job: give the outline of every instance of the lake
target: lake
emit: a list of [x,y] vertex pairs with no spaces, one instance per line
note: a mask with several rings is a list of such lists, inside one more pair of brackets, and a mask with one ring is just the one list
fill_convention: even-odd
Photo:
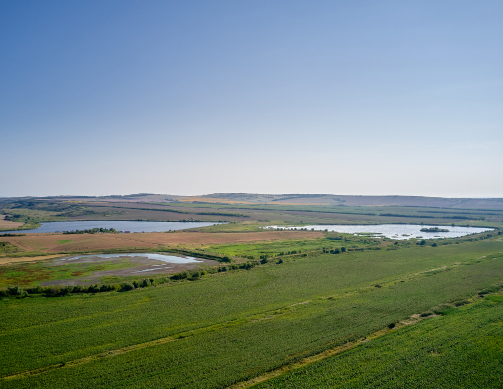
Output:
[[295,230],[303,228],[310,230],[321,231],[329,230],[328,231],[358,235],[364,234],[374,237],[385,237],[397,240],[401,240],[415,238],[433,239],[446,238],[454,238],[493,230],[492,228],[472,227],[463,227],[441,226],[440,228],[449,230],[449,232],[422,232],[421,229],[426,228],[434,228],[439,226],[427,225],[386,224],[379,225],[313,225],[298,227],[269,226],[265,228],[275,229],[280,228]]
[[82,230],[96,228],[113,228],[119,231],[123,232],[127,231],[132,232],[164,232],[172,230],[177,230],[215,225],[222,223],[208,222],[159,222],[137,221],[73,221],[69,222],[49,222],[43,223],[39,228],[30,230],[4,231],[0,231],[0,234],[9,233],[51,233],[69,231]]

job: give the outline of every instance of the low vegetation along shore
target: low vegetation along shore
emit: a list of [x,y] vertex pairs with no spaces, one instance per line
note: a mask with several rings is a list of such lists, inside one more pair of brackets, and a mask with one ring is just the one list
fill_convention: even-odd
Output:
[[[503,334],[503,241],[501,220],[493,219],[494,231],[453,239],[395,240],[326,232],[261,230],[262,225],[279,221],[243,221],[200,229],[194,232],[127,234],[99,233],[65,234],[21,234],[0,237],[0,311],[0,348],[9,351],[0,355],[0,384],[1,388],[160,387],[168,388],[321,387],[457,387],[499,387],[503,374],[501,341]],[[76,262],[60,259],[80,253],[93,254],[110,253],[167,253],[205,259],[190,269],[167,270],[147,275],[127,271],[156,267],[155,263],[132,258],[93,258]],[[373,222],[373,215],[359,221]],[[308,211],[296,216],[306,218]]]

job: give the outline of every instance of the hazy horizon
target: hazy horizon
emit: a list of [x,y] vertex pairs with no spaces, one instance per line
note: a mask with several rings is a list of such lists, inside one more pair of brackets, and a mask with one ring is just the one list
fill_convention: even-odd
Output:
[[270,193],[248,192],[230,192],[208,193],[191,194],[189,195],[185,194],[163,193],[151,193],[137,192],[139,193],[117,194],[87,195],[76,194],[60,195],[33,196],[29,195],[21,196],[0,196],[0,198],[37,198],[68,197],[95,197],[99,198],[120,196],[124,197],[138,195],[161,195],[181,197],[188,197],[207,196],[221,194],[241,194],[264,195],[304,195],[308,196],[313,195],[341,196],[370,197],[417,197],[434,198],[457,199],[503,199],[503,197],[458,197],[436,196],[401,195],[394,194],[374,195],[351,194],[333,193]]
[[195,1],[186,2],[94,1],[3,2],[0,6],[0,110],[2,183],[1,197],[126,194],[143,192],[192,195],[218,193],[289,193],[422,196],[456,198],[503,198],[503,73],[500,66],[503,61],[503,2],[442,1],[269,2]]

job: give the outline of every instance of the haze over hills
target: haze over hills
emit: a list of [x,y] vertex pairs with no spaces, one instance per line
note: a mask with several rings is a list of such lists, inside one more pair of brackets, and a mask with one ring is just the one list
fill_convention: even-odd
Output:
[[446,198],[440,197],[406,196],[389,195],[385,196],[351,195],[317,194],[268,194],[246,193],[219,193],[191,196],[185,196],[164,194],[138,193],[140,194],[103,196],[58,196],[44,197],[39,199],[62,199],[76,201],[102,201],[125,202],[159,202],[163,203],[180,202],[189,203],[193,202],[200,203],[244,204],[309,205],[346,206],[399,206],[478,209],[503,209],[503,198]]

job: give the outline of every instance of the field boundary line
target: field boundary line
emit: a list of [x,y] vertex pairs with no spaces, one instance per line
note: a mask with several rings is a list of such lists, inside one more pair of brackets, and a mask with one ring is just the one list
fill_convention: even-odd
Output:
[[337,346],[323,351],[323,352],[303,358],[298,362],[287,364],[264,374],[246,381],[240,382],[227,387],[227,389],[239,389],[248,388],[268,380],[282,375],[289,372],[338,354],[352,349],[388,334],[389,333],[407,326],[414,325],[428,318],[436,317],[439,315],[430,315],[426,317],[422,317],[418,314],[413,314],[409,319],[396,324],[396,326],[392,329],[387,327],[372,333],[365,337],[353,342],[348,342],[343,345]]
[[82,358],[67,362],[48,366],[33,370],[29,370],[1,377],[2,380],[8,380],[43,374],[44,373],[61,368],[74,366],[91,362],[98,359],[118,355],[137,350],[167,343],[177,340],[173,337],[166,337],[164,338],[158,339],[151,341],[121,348]]

